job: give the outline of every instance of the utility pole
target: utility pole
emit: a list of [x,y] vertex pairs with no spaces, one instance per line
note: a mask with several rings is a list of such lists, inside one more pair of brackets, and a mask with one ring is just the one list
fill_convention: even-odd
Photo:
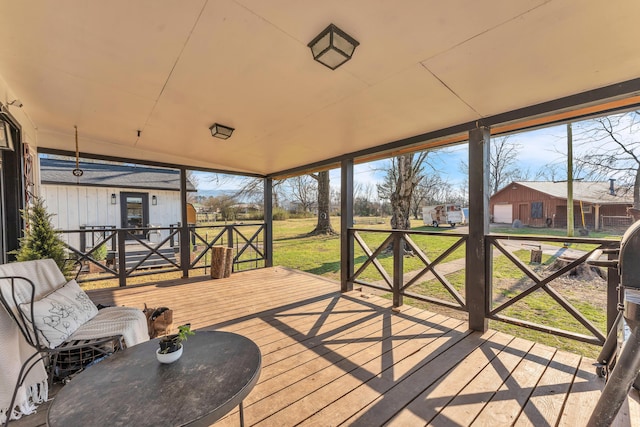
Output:
[[572,124],[567,122],[567,237],[574,237],[574,214],[573,191],[573,166],[572,143]]

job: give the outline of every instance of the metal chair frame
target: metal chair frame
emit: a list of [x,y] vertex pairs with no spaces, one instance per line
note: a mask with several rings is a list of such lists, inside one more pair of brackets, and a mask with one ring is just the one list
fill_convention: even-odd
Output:
[[[55,348],[50,348],[41,341],[39,331],[35,325],[33,305],[36,287],[32,281],[24,277],[18,276],[6,276],[0,278],[11,281],[11,290],[10,301],[0,287],[0,302],[16,324],[28,344],[34,349],[34,353],[25,360],[21,367],[12,396],[5,424],[7,426],[13,412],[16,397],[19,389],[24,383],[28,374],[36,365],[40,361],[49,358],[45,365],[48,372],[49,385],[53,384],[54,372],[60,353],[87,348],[91,348],[98,353],[105,355],[112,354],[101,347],[109,343],[115,343],[113,352],[124,349],[122,335],[85,340],[79,342],[75,340],[68,340]],[[29,313],[27,316],[18,308],[24,301],[18,299],[16,283],[25,282],[30,286]]]

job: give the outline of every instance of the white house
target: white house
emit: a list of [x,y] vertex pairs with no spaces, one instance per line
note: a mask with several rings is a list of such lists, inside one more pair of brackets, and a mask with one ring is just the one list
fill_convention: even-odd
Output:
[[[52,221],[55,228],[62,230],[78,230],[82,226],[109,226],[119,228],[133,228],[153,226],[168,227],[181,221],[180,194],[180,174],[178,170],[134,165],[79,162],[79,167],[83,172],[81,177],[74,176],[72,172],[76,167],[75,161],[48,158],[42,157],[40,161],[40,197],[44,199],[48,212],[54,215]],[[79,245],[79,233],[74,233],[68,236],[68,243],[73,246]],[[187,191],[197,191],[192,183],[187,180]],[[169,230],[161,231],[162,238],[168,236]]]

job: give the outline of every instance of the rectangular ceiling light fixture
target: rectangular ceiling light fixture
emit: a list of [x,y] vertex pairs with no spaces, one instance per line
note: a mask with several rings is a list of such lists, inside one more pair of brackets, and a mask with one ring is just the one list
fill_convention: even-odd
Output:
[[211,135],[214,137],[226,140],[226,139],[230,138],[232,134],[235,129],[230,127],[216,123],[210,127]]

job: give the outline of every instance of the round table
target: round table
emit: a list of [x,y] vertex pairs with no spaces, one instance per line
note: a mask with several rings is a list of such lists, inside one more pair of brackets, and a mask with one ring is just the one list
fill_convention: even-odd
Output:
[[59,391],[52,403],[47,415],[48,426],[75,426],[86,425],[117,426],[143,426],[210,425],[238,405],[242,411],[242,401],[257,383],[261,367],[261,352],[254,342],[242,336],[226,332],[198,331],[183,344],[184,350],[182,357],[172,364],[162,364],[157,361],[155,352],[158,347],[158,339],[137,345],[115,354],[81,373]]

